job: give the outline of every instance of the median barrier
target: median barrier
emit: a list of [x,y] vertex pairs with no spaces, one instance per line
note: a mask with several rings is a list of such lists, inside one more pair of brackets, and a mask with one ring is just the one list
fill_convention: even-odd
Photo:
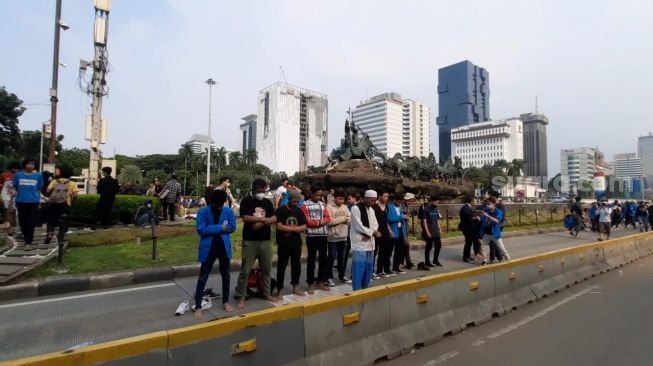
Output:
[[539,267],[547,264],[547,261],[541,261],[533,257],[519,259],[493,266],[496,297],[499,302],[507,312],[514,310],[528,303],[536,301],[537,297],[530,287],[530,285],[542,281],[542,273]]
[[424,277],[399,283],[386,285],[390,299],[390,306],[391,332],[395,340],[399,343],[402,353],[408,352],[417,344],[430,344],[442,338],[446,335],[458,333],[470,325],[477,325],[489,320],[496,314],[502,314],[505,309],[495,300],[494,277],[491,267],[478,268]]
[[302,315],[304,310],[301,305],[286,305],[281,307],[268,309],[238,316],[216,320],[201,324],[168,331],[168,366],[186,365],[204,365],[208,363],[215,365],[304,365],[304,331]]
[[390,305],[387,287],[375,287],[346,294],[308,302],[303,305],[304,317],[304,347],[306,364],[310,366],[315,365],[372,365],[377,360],[384,358],[392,359],[400,355],[400,349],[390,333]]
[[642,256],[637,249],[636,241],[637,235],[632,235],[627,237],[630,240],[624,240],[621,244],[624,256],[626,260],[626,263],[631,263],[640,258]]
[[0,362],[2,366],[89,366],[95,365],[110,366],[164,365],[167,363],[166,349],[168,340],[165,330],[144,335],[79,348],[74,350],[47,354],[5,362]]
[[636,244],[640,253],[646,256],[653,254],[653,233],[648,233],[646,234],[641,236],[638,240]]

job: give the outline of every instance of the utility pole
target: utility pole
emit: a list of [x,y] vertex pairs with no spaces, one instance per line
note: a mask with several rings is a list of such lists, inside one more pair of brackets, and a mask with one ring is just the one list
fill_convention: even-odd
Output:
[[92,66],[93,70],[92,82],[90,88],[88,88],[87,93],[92,95],[92,115],[87,120],[87,128],[86,139],[90,141],[91,145],[88,184],[88,193],[93,194],[97,193],[97,187],[99,175],[100,151],[100,144],[106,143],[106,121],[101,118],[102,104],[102,97],[107,94],[105,75],[106,75],[108,62],[106,49],[108,34],[108,26],[110,6],[110,0],[95,0],[95,28],[94,40],[95,56],[93,62],[80,61],[80,71],[85,70],[88,66]]
[[209,103],[208,126],[208,130],[207,153],[207,169],[206,186],[208,187],[210,184],[210,173],[211,151],[211,140],[212,142],[211,133],[211,107],[212,91],[212,87],[218,83],[211,78],[210,78],[204,82],[209,85]]
[[[68,29],[67,25],[61,21],[62,0],[56,0],[55,22],[54,33],[54,41],[53,62],[52,85],[49,94],[50,94],[51,110],[51,132],[48,156],[48,163],[54,164],[56,160],[55,152],[56,142],[56,124],[57,120],[58,86],[59,56],[60,30],[61,28]],[[42,157],[38,160],[42,161]]]

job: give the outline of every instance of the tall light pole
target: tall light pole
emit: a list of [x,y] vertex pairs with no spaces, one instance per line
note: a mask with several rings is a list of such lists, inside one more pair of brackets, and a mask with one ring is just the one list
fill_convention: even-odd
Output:
[[204,82],[209,85],[209,103],[208,126],[208,131],[207,154],[207,169],[206,186],[208,187],[210,184],[210,179],[211,145],[211,107],[212,91],[212,87],[218,83],[211,78],[210,78]]
[[43,151],[44,139],[50,139],[51,129],[50,120],[42,122],[41,136],[40,143],[39,165],[39,172],[43,172]]
[[56,157],[55,153],[56,143],[57,104],[58,102],[58,73],[60,64],[59,61],[59,51],[60,29],[68,30],[69,26],[62,21],[61,18],[62,0],[56,0],[54,35],[54,41],[53,62],[52,66],[53,70],[52,77],[52,85],[49,94],[50,94],[51,108],[51,132],[48,158],[48,162],[54,165]]

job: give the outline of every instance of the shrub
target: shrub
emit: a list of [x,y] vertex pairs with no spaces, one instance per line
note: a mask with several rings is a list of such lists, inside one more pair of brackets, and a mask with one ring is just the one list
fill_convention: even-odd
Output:
[[[146,199],[153,197],[124,195],[118,195],[114,204],[112,213],[114,222],[118,221],[124,224],[131,224],[136,212]],[[99,195],[80,195],[77,199],[71,210],[71,221],[75,223],[81,223],[94,224],[96,221],[96,211],[97,203],[99,199]],[[159,198],[153,198],[153,208],[155,212],[158,212],[160,204]]]

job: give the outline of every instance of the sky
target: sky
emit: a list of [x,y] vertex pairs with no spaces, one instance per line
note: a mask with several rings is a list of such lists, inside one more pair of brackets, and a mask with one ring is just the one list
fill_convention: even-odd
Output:
[[[103,116],[108,120],[108,142],[103,146],[104,156],[173,153],[194,134],[207,132],[208,112],[208,86],[203,82],[210,77],[219,83],[213,87],[213,137],[219,147],[239,148],[241,118],[256,111],[258,91],[281,79],[281,65],[289,83],[329,95],[329,148],[339,145],[348,106],[354,107],[362,100],[386,92],[396,92],[407,98],[423,101],[431,107],[432,151],[437,151],[437,69],[466,59],[490,71],[490,117],[499,119],[534,111],[536,94],[540,111],[548,115],[548,155],[550,176],[560,171],[559,149],[595,145],[611,160],[614,153],[636,152],[637,137],[653,130],[653,71],[652,0],[597,1],[526,0],[394,1],[374,0],[346,1],[255,0],[249,1],[185,0],[113,0],[109,21],[108,53],[112,71],[107,75],[109,95],[104,101]],[[0,17],[3,51],[0,60],[0,84],[23,99],[27,110],[20,120],[22,130],[36,130],[50,115],[48,92],[51,84],[55,1],[51,0],[3,1]],[[68,65],[59,72],[58,133],[65,135],[64,147],[88,147],[84,137],[84,119],[90,112],[90,99],[77,88],[79,60],[93,58],[93,1],[63,0],[62,18],[71,28],[61,34],[60,62]]]

